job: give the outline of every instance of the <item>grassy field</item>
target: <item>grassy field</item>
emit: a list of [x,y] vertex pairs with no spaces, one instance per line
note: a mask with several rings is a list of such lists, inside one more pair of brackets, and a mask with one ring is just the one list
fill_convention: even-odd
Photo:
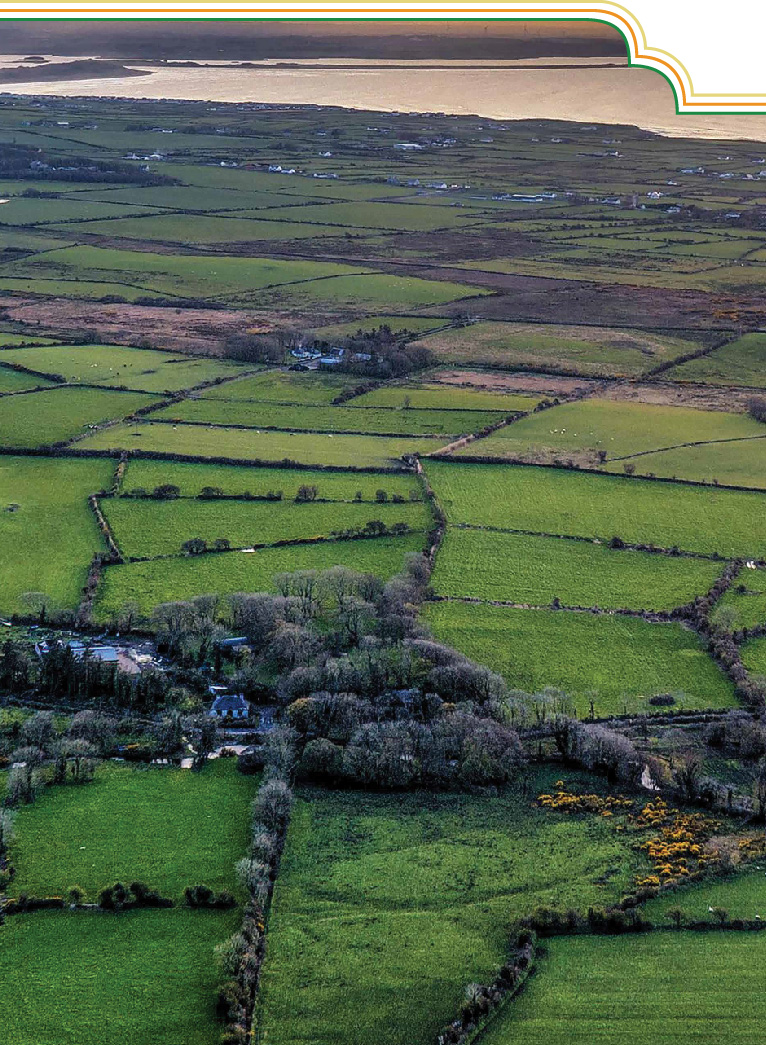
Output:
[[450,522],[528,530],[541,533],[595,537],[608,540],[616,534],[629,543],[643,543],[727,556],[761,556],[766,554],[766,540],[762,533],[762,516],[766,500],[760,493],[717,490],[552,469],[507,465],[463,465],[428,460],[424,467]]
[[424,535],[414,534],[402,537],[325,543],[263,550],[248,554],[236,552],[203,556],[192,559],[179,558],[109,567],[104,573],[96,600],[95,615],[99,622],[108,622],[127,601],[136,601],[146,617],[157,604],[165,601],[189,599],[198,594],[216,593],[224,595],[240,592],[260,592],[272,590],[275,574],[306,569],[325,570],[338,563],[361,572],[373,573],[386,579],[402,570],[406,553],[423,551]]
[[742,661],[749,672],[754,675],[766,677],[766,638],[761,637],[751,640],[743,644],[741,648]]
[[757,913],[766,918],[766,877],[763,863],[756,863],[727,877],[707,879],[679,890],[673,890],[646,903],[643,909],[647,917],[657,925],[670,923],[666,920],[667,912],[675,908],[682,910],[687,920],[711,920],[709,907],[718,907],[728,911],[731,918],[753,920]]
[[309,261],[290,261],[217,257],[213,268],[208,257],[189,255],[173,256],[89,246],[66,247],[10,266],[3,275],[48,279],[104,280],[142,288],[144,293],[156,295],[208,297],[239,292],[250,292],[281,284],[346,274],[361,271],[348,266]]
[[448,322],[442,318],[434,317],[375,315],[343,323],[338,323],[318,328],[315,332],[318,337],[329,341],[354,335],[359,331],[368,331],[376,329],[383,325],[387,325],[395,332],[414,334],[422,334],[444,325]]
[[669,371],[665,376],[672,380],[701,382],[715,384],[750,386],[761,388],[766,387],[766,333],[748,333],[703,357],[684,363]]
[[[747,415],[595,399],[589,399],[558,406],[524,418],[498,431],[486,439],[457,451],[456,456],[472,454],[529,460],[545,458],[566,458],[570,455],[592,466],[598,465],[598,452],[604,452],[609,460],[701,440],[708,442],[766,436],[766,429]],[[635,459],[636,471],[653,470],[642,456]],[[615,468],[622,469],[622,464],[615,462]],[[718,451],[718,443],[711,448]]]
[[[80,296],[79,283],[103,282],[102,294],[113,293],[105,284],[138,288],[146,295],[175,297],[218,298],[249,304],[311,300],[396,310],[397,306],[408,307],[446,303],[457,298],[480,295],[483,291],[462,284],[431,281],[373,272],[370,268],[324,262],[217,256],[213,267],[208,256],[200,255],[167,255],[82,245],[52,251],[13,263],[4,269],[4,278],[60,282],[60,294]],[[279,294],[272,288],[282,288]]]
[[[720,934],[668,933],[639,937],[549,939],[537,973],[518,1000],[510,1003],[481,1039],[485,1045],[516,1045],[523,1042],[569,1045],[651,1045],[658,1042],[692,1041],[700,1045],[715,1045],[723,1040],[734,1045],[750,1045],[760,1039],[766,1008],[758,983],[766,948],[765,935],[729,932]],[[742,997],[750,999],[743,1008]]]
[[238,372],[250,369],[231,361],[205,358],[196,358],[165,352],[112,345],[67,345],[41,348],[24,348],[0,352],[0,363],[7,362],[17,364],[42,373],[64,376],[67,381],[122,386],[149,392],[176,391],[220,378],[236,376]]
[[[48,608],[75,608],[79,602],[88,567],[94,553],[103,549],[101,536],[87,502],[88,495],[109,486],[114,462],[97,460],[54,459],[0,456],[0,495],[2,502],[0,513],[0,613],[30,612],[22,597],[26,592],[42,592],[49,598]],[[7,510],[14,504],[19,505],[15,511]]]
[[308,464],[366,467],[389,467],[399,465],[401,455],[418,452],[428,453],[441,446],[443,441],[421,436],[390,438],[380,436],[297,433],[230,428],[211,428],[195,425],[173,425],[169,423],[142,423],[109,428],[88,437],[77,445],[84,449],[138,449],[147,451],[216,457],[228,457],[237,460],[295,461]]
[[133,459],[128,464],[122,484],[123,492],[141,488],[151,491],[159,485],[170,483],[178,486],[183,496],[197,496],[204,487],[218,487],[228,494],[261,494],[281,490],[286,498],[293,499],[301,485],[315,485],[320,499],[337,500],[351,500],[360,492],[364,501],[373,501],[378,490],[383,490],[390,499],[395,494],[409,499],[411,493],[421,494],[418,482],[412,473],[356,473],[268,467],[208,464],[203,463]]
[[721,566],[707,561],[676,558],[635,551],[621,551],[587,542],[472,530],[450,529],[438,553],[432,583],[437,594],[456,597],[465,596],[486,600],[547,605],[556,597],[565,605],[659,610],[666,611],[690,601],[697,595],[708,591],[721,571]]
[[425,337],[421,342],[444,361],[464,364],[547,369],[552,368],[589,375],[637,376],[660,364],[696,349],[696,343],[677,338],[605,327],[493,322],[480,322],[461,328],[451,328]]
[[37,345],[44,345],[52,343],[52,339],[48,338],[30,336],[26,334],[17,334],[0,331],[0,348],[11,347],[18,347],[24,345],[34,346]]
[[91,785],[47,787],[33,805],[20,808],[12,857],[17,872],[10,890],[15,895],[24,892],[34,896],[65,895],[67,889],[77,884],[94,903],[101,888],[116,881],[142,881],[173,899],[181,898],[186,885],[205,884],[216,890],[237,891],[234,864],[246,850],[249,831],[249,805],[256,790],[256,778],[238,773],[234,760],[212,760],[201,773],[172,768],[101,764]]
[[529,396],[492,392],[462,388],[456,385],[417,383],[416,382],[384,385],[353,400],[354,405],[402,408],[406,405],[416,409],[496,411],[505,414],[532,411],[540,399]]
[[[321,237],[343,237],[349,230],[341,225],[315,225],[288,220],[292,211],[299,213],[295,207],[284,210],[284,220],[257,220],[261,211],[247,211],[224,214],[195,215],[192,221],[184,214],[156,214],[144,217],[121,216],[111,220],[90,221],[81,227],[83,231],[110,237],[122,237],[130,239],[194,245],[300,240]],[[75,231],[81,226],[65,224],[51,226],[62,231]]]
[[226,538],[234,549],[298,538],[313,538],[352,528],[362,529],[369,520],[380,520],[388,526],[403,522],[416,531],[426,531],[431,523],[431,513],[425,503],[401,504],[295,503],[289,500],[271,503],[235,501],[200,501],[192,498],[170,501],[103,499],[101,505],[122,551],[128,558],[180,554],[183,541],[199,537],[211,544],[218,538]]
[[588,714],[592,697],[596,717],[635,711],[650,711],[649,698],[654,694],[677,693],[677,706],[689,708],[727,707],[735,704],[731,684],[707,655],[696,635],[676,624],[653,624],[639,618],[604,616],[553,610],[526,610],[454,602],[428,603],[423,614],[435,637],[503,675],[511,687],[534,693],[549,685],[569,693],[580,715]]
[[457,300],[485,296],[487,291],[464,284],[358,270],[353,273],[292,284],[283,284],[258,295],[237,293],[231,294],[222,299],[233,305],[300,308],[306,306],[356,309],[364,308],[371,312],[382,310],[391,311],[398,309],[405,312],[413,308],[445,305]]
[[0,213],[0,224],[13,226],[46,225],[58,222],[89,221],[96,219],[137,216],[142,214],[151,213],[150,209],[114,203],[60,199],[29,199],[15,196],[5,205]]
[[19,396],[7,396],[0,399],[0,445],[10,447],[40,447],[72,439],[90,425],[130,415],[136,410],[153,402],[149,396],[135,393],[86,388],[67,388],[44,390]]
[[0,972],[4,985],[0,1006],[4,1045],[123,1045],[128,1041],[135,1045],[212,1045],[219,1040],[221,1027],[215,1016],[215,994],[219,979],[213,948],[235,930],[238,919],[235,912],[135,911],[116,916],[45,912],[9,918],[3,930],[3,947],[0,951]]
[[[654,474],[662,477],[686,479],[697,481],[747,487],[766,488],[766,432],[753,438],[737,439],[733,441],[661,451],[628,459],[638,474]],[[615,462],[606,468],[614,472],[623,471],[624,462]]]
[[363,228],[417,231],[432,231],[437,229],[459,227],[476,220],[476,216],[470,212],[411,204],[366,202],[346,202],[304,206],[297,210],[293,208],[260,211],[260,216],[274,220],[283,219],[325,225],[343,225],[353,228]]
[[20,372],[4,366],[0,362],[0,393],[13,392],[35,388],[48,386],[51,382],[41,376],[37,376]]
[[[585,906],[618,898],[639,859],[602,819],[551,816],[513,793],[497,795],[374,794],[313,791],[306,793],[295,809],[277,885],[262,983],[260,1028],[265,1045],[297,1045],[306,1041],[353,1045],[382,1041],[389,1045],[431,1045],[439,1028],[458,1010],[466,983],[487,981],[503,961],[510,922],[541,904]],[[534,795],[552,780],[542,773],[531,783]]]
[[315,431],[348,432],[391,434],[454,435],[476,431],[499,420],[496,413],[468,410],[396,409],[389,408],[345,406],[284,405],[273,403],[254,403],[238,400],[195,398],[172,404],[156,413],[158,419],[202,422],[226,425],[239,425]]
[[337,374],[270,371],[265,373],[252,376],[207,389],[204,394],[206,399],[249,400],[264,402],[315,405],[329,404],[337,395],[359,383],[359,378]]
[[745,567],[741,571],[730,588],[718,602],[717,607],[726,607],[728,612],[732,612],[735,628],[749,628],[766,623],[766,570],[762,568],[754,570]]

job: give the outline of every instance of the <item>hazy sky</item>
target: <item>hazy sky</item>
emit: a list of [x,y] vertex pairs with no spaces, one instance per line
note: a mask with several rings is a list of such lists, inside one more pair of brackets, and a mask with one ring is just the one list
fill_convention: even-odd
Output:
[[0,53],[11,54],[41,53],[75,55],[95,54],[117,57],[217,57],[244,58],[306,56],[328,57],[475,58],[502,58],[577,55],[585,56],[626,55],[623,38],[611,27],[592,22],[435,21],[208,21],[50,21],[5,21],[0,36]]

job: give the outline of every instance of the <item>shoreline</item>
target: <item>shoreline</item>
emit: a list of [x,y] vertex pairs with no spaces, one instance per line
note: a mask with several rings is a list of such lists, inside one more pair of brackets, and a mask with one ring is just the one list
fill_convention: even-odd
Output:
[[468,119],[479,119],[491,124],[530,123],[577,127],[586,122],[595,122],[604,129],[617,130],[621,128],[642,131],[648,136],[683,141],[704,140],[725,143],[742,142],[763,147],[766,142],[766,130],[763,138],[743,136],[737,137],[722,137],[717,134],[704,135],[699,133],[683,134],[649,128],[636,123],[594,121],[584,117],[577,119],[549,116],[489,116],[482,113],[432,109],[416,111],[369,105],[343,105],[335,103],[241,101],[235,102],[213,98],[137,97],[116,94],[64,95],[35,92],[31,93],[1,89],[7,85],[0,83],[0,102],[12,99],[42,101],[48,103],[66,103],[83,104],[95,102],[110,103],[119,102],[142,106],[181,105],[213,105],[218,110],[225,108],[244,111],[287,110],[328,111],[383,114],[393,116],[452,116]]

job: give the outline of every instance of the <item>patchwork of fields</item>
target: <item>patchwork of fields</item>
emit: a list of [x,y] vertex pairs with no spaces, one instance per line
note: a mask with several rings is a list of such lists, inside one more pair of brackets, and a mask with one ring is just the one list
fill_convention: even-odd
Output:
[[[129,1040],[146,1045],[179,1041],[209,1045],[219,1029],[214,1000],[220,977],[213,949],[237,928],[239,912],[178,909],[140,910],[119,913],[59,910],[15,915],[6,921],[0,964],[5,985],[0,1011],[5,1040],[20,1045],[54,1041],[76,1045],[86,1037],[116,1045]],[[21,809],[12,856],[18,872],[12,888],[20,894],[60,897],[75,885],[94,903],[101,889],[115,881],[142,881],[165,896],[179,901],[187,885],[206,883],[217,890],[238,890],[232,866],[248,844],[248,808],[255,791],[255,778],[240,775],[226,759],[209,765],[202,774],[154,767],[101,766],[90,786],[48,788],[35,804]],[[23,982],[14,974],[20,967],[26,970]]]
[[[682,1041],[750,1045],[763,1039],[762,932],[669,931],[675,921],[766,918],[762,839],[766,620],[766,234],[760,152],[748,141],[689,141],[622,127],[316,108],[42,99],[4,95],[0,102],[0,611],[4,689],[0,694],[0,777],[38,769],[28,702],[48,706],[57,678],[33,690],[14,659],[21,641],[42,680],[44,632],[157,637],[168,702],[119,704],[111,691],[158,682],[153,672],[127,680],[105,667],[106,690],[86,708],[86,729],[114,716],[115,736],[181,734],[186,755],[214,681],[272,707],[275,723],[331,714],[339,744],[317,729],[314,756],[297,763],[295,803],[281,859],[249,871],[276,879],[252,1036],[261,1045],[430,1045],[507,960],[517,921],[539,908],[598,912],[642,888],[652,933],[540,939],[530,980],[477,1037],[484,1045],[638,1045]],[[225,976],[214,949],[240,927],[247,893],[234,867],[250,850],[252,801],[259,781],[220,757],[199,771],[134,763],[120,743],[86,786],[53,784],[0,822],[0,924],[5,897],[82,895],[89,904],[113,881],[144,882],[176,907],[108,912],[62,908],[9,914],[0,929],[0,1037],[10,1045],[214,1045],[224,1030],[215,998]],[[234,625],[238,594],[285,592],[284,574],[307,571],[296,586],[337,565],[393,583],[372,605],[370,576],[356,585],[345,611],[375,621],[352,643],[312,599],[279,599],[294,676],[281,675],[279,654],[218,644]],[[641,845],[651,833],[703,832],[695,813],[710,817],[694,885],[666,891],[670,875]],[[165,646],[159,605],[201,597],[165,615],[209,611],[204,640]],[[705,808],[635,815],[650,799],[644,769],[680,802],[704,796]],[[532,759],[483,789],[494,742],[514,762],[512,722]],[[183,891],[194,884],[233,894],[233,911],[187,909]],[[367,744],[385,771],[353,777],[345,763]],[[348,574],[339,570],[316,587],[341,613]],[[56,707],[56,728],[85,705],[72,685]],[[570,733],[605,747],[555,761]],[[615,730],[632,751],[629,769],[608,762]],[[429,791],[384,790],[403,768],[413,774]],[[67,766],[63,731],[44,771]],[[738,868],[740,873],[717,877],[718,845]],[[595,813],[567,803],[582,791]],[[431,578],[411,582],[426,555]],[[462,663],[456,650],[506,681]]]
[[[358,1045],[383,1038],[392,1045],[426,1045],[459,1007],[465,983],[483,982],[504,959],[509,921],[542,904],[583,905],[610,902],[642,860],[605,823],[550,816],[511,793],[493,797],[423,793],[387,795],[310,791],[295,808],[275,895],[261,995],[258,1027],[264,1039],[275,1045],[296,1045],[307,1040],[333,1041],[334,1045]],[[548,787],[552,779],[542,772],[532,786]]]

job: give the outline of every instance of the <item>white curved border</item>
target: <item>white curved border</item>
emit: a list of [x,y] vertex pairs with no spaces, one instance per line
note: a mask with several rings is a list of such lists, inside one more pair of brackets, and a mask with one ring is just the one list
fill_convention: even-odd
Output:
[[178,0],[129,3],[19,2],[0,3],[0,19],[91,19],[95,18],[160,19],[218,18],[223,19],[263,18],[296,19],[443,19],[594,20],[616,27],[626,40],[630,64],[656,70],[672,84],[678,113],[766,113],[766,76],[761,53],[766,26],[766,5],[755,0],[728,0],[725,10],[717,10],[712,19],[698,0],[632,0],[633,10],[613,2],[580,3],[570,0],[546,2],[466,4],[452,3],[304,3],[182,2]]

